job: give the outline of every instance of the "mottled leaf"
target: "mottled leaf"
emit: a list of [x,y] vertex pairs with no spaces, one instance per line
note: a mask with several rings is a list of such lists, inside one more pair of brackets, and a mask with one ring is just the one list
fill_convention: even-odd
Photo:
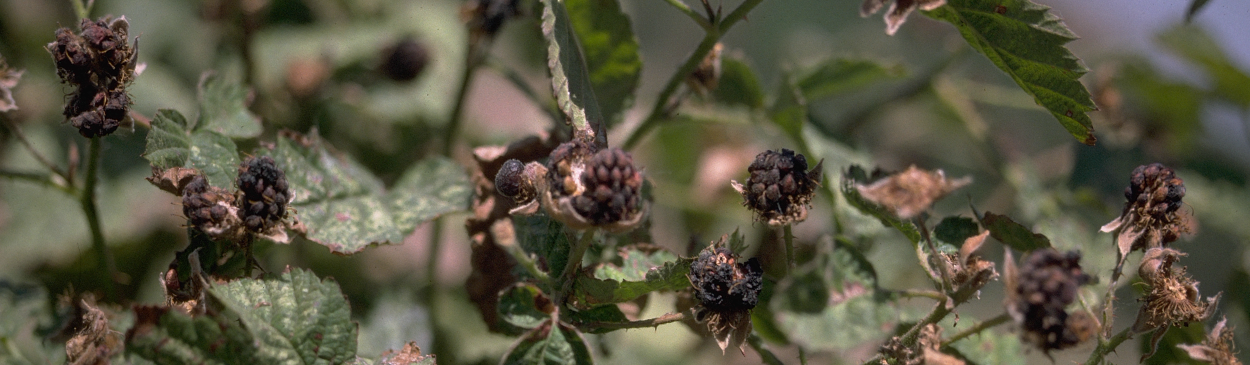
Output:
[[1037,249],[1044,248],[1048,248],[1052,246],[1048,238],[1043,235],[1037,233],[1033,233],[1030,229],[1012,220],[1009,217],[988,212],[986,212],[982,218],[982,222],[993,237],[1004,244],[1016,250],[1023,252],[1028,252]]
[[1088,71],[1064,45],[1077,38],[1057,16],[1050,12],[1048,7],[1026,0],[1004,2],[993,0],[948,0],[946,5],[924,13],[929,16],[953,24],[968,43],[1006,73],[1040,105],[1046,108],[1078,141],[1090,145],[1096,142],[1091,121],[1087,113],[1097,109],[1087,89],[1078,79]]
[[[691,286],[687,277],[693,259],[681,258],[661,263],[653,263],[659,265],[648,269],[643,276],[643,280],[620,280],[595,276],[581,276],[577,278],[573,295],[577,300],[585,305],[596,305],[625,302],[647,294],[654,291],[667,290],[680,290]],[[606,270],[612,273],[620,275],[624,272]]]
[[904,73],[902,66],[895,66],[887,67],[873,61],[836,58],[827,60],[817,65],[797,78],[795,84],[807,100],[813,100],[826,97],[862,87],[882,80],[901,77]]
[[821,312],[813,313],[785,312],[774,308],[780,326],[789,336],[792,342],[800,344],[809,350],[845,350],[868,341],[884,339],[891,332],[898,320],[895,306],[887,302],[876,302],[871,294],[862,291],[857,294],[853,293],[826,307]]
[[630,18],[622,11],[618,0],[566,0],[565,3],[574,33],[581,45],[594,94],[599,103],[607,128],[621,120],[623,112],[629,108],[633,101],[633,93],[639,82],[642,64],[639,54],[639,45],[631,27]]
[[215,73],[206,73],[201,79],[199,87],[199,101],[200,113],[195,129],[212,131],[233,138],[252,138],[260,135],[262,128],[259,118],[247,108],[248,100],[248,92],[239,82],[229,80]]
[[568,119],[579,139],[592,136],[601,145],[606,145],[606,126],[591,81],[591,76],[571,25],[564,2],[557,0],[542,0],[541,26],[544,37],[547,42],[547,64],[552,80],[553,92],[559,108]]
[[421,223],[435,218],[446,213],[467,210],[473,191],[473,186],[464,168],[452,160],[441,157],[431,157],[419,162],[408,170],[390,190],[386,197],[389,208],[393,213],[396,227],[402,232],[408,232]]
[[[990,329],[977,335],[954,342],[950,346],[960,355],[970,361],[969,365],[1022,365],[1026,364],[1023,354],[1023,347],[1019,335],[1008,333],[994,333]],[[947,333],[954,333],[967,328],[963,321],[956,321],[949,317],[942,323]],[[951,326],[956,322],[958,326]]]
[[154,166],[161,169],[167,169],[177,167],[193,168],[205,175],[211,185],[226,188],[233,188],[239,162],[237,147],[230,138],[210,130],[193,130],[181,113],[168,109],[160,109],[152,121],[152,127],[147,136],[144,157]]
[[575,330],[569,329],[562,325],[553,326],[549,320],[548,322],[524,335],[509,351],[501,362],[500,365],[568,365],[572,364],[587,365],[594,363],[582,337]]

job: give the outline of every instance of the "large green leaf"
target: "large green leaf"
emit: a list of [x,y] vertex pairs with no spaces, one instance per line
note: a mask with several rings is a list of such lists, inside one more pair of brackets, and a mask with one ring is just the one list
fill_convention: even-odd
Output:
[[233,187],[239,163],[237,147],[229,137],[208,129],[193,129],[194,125],[189,125],[185,117],[176,110],[160,109],[152,121],[152,127],[147,136],[144,156],[155,167],[165,169],[176,167],[185,167],[197,169],[205,175],[211,185],[226,188]]
[[1078,79],[1088,71],[1064,45],[1077,38],[1049,8],[1026,0],[948,0],[946,5],[924,14],[953,24],[969,44],[1006,73],[1041,105],[1047,109],[1073,136],[1083,143],[1091,145],[1096,142],[1091,121],[1087,113],[1097,109],[1084,85]]
[[[551,315],[543,310],[540,306],[550,308],[552,303],[540,289],[531,284],[518,284],[504,290],[500,295],[497,308],[501,320],[519,329],[532,329],[551,319]],[[519,330],[514,335],[522,333]]]
[[1028,228],[1014,221],[1009,217],[988,212],[987,211],[981,219],[986,228],[995,239],[1012,248],[1022,252],[1028,252],[1036,249],[1047,248],[1052,246],[1049,240],[1046,236],[1033,232]]
[[1224,52],[1216,41],[1198,27],[1190,26],[1178,26],[1158,35],[1158,42],[1172,52],[1184,59],[1201,67],[1214,83],[1216,95],[1243,106],[1250,106],[1250,76],[1241,70]]
[[574,330],[567,328],[561,324],[553,326],[550,321],[531,331],[521,338],[505,356],[501,365],[568,365],[572,364],[587,365],[594,363],[583,338]]
[[248,92],[238,81],[231,81],[215,73],[208,73],[201,79],[199,89],[199,101],[200,113],[195,130],[209,130],[232,138],[252,138],[260,135],[263,130],[258,116],[252,114],[247,107]]
[[876,62],[864,60],[855,60],[839,58],[835,58],[824,61],[798,77],[795,83],[806,99],[811,100],[822,98],[865,86],[874,82],[902,76],[904,72],[901,66],[886,67]]
[[346,362],[355,358],[357,327],[351,320],[350,308],[338,285],[331,280],[323,281],[307,270],[297,270],[260,279],[242,279],[208,288],[209,312],[193,318],[165,307],[136,307],[136,324],[127,334],[127,352],[159,364],[334,364]]
[[712,93],[716,100],[729,105],[742,105],[754,109],[761,109],[764,105],[764,94],[760,83],[753,70],[744,62],[736,58],[727,56],[721,59],[721,75],[717,87]]
[[573,30],[580,42],[596,99],[600,101],[600,106],[607,128],[620,121],[623,113],[632,104],[634,91],[638,85],[642,64],[639,54],[638,42],[632,30],[630,21],[617,0],[566,0],[565,4],[571,21]]
[[[654,291],[665,290],[680,290],[691,286],[687,277],[693,259],[666,257],[660,255],[633,261],[632,267],[609,268],[600,267],[593,276],[581,276],[576,280],[574,295],[577,300],[585,305],[596,305],[625,302]],[[640,280],[623,280],[618,278],[636,278],[641,276]],[[648,261],[660,257],[667,261]]]
[[547,65],[551,76],[554,96],[560,109],[571,123],[577,135],[592,133],[598,144],[606,145],[606,126],[591,81],[591,76],[570,23],[570,18],[564,3],[559,0],[542,0],[542,31],[547,43]]
[[396,226],[402,231],[408,231],[414,228],[420,223],[433,219],[443,214],[467,209],[473,192],[473,186],[463,167],[452,160],[442,157],[432,157],[421,161],[409,169],[389,191],[386,199],[393,214]]
[[798,343],[808,350],[844,350],[871,340],[880,340],[889,334],[898,321],[896,307],[892,303],[875,301],[871,293],[863,293],[839,301],[816,313],[808,313],[781,311],[774,307],[778,320],[778,324],[794,343]]

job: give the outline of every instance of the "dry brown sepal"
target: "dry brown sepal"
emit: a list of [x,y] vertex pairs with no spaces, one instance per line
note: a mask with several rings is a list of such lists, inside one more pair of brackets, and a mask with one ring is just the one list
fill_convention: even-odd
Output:
[[171,263],[170,267],[159,280],[164,291],[166,301],[165,305],[180,311],[191,316],[196,316],[205,313],[207,309],[206,290],[209,285],[208,275],[202,270],[198,250],[189,254],[187,258],[190,266],[190,272],[187,281],[179,280],[178,273],[176,269],[177,262]]
[[168,192],[177,196],[183,196],[183,190],[196,176],[200,175],[198,170],[191,168],[175,167],[163,170],[154,166],[152,168],[152,176],[144,178],[153,185],[164,191]]
[[937,257],[941,260],[940,264],[947,272],[951,281],[951,288],[961,288],[966,286],[981,288],[990,281],[999,277],[992,262],[983,259],[974,253],[983,245],[989,235],[989,230],[967,238],[961,247],[959,255],[940,253]]
[[25,70],[16,70],[9,68],[3,56],[0,56],[0,112],[5,112],[18,109],[15,101],[12,96],[12,89],[15,88]]
[[[407,342],[399,351],[391,350],[385,351],[381,356],[378,363],[382,365],[405,365],[419,363],[428,359],[432,359],[436,355],[422,355],[420,349],[415,342]],[[431,361],[432,365],[437,361]]]
[[1227,318],[1222,318],[1209,333],[1202,343],[1195,345],[1181,344],[1177,346],[1184,351],[1193,359],[1207,362],[1214,365],[1239,365],[1243,364],[1237,358],[1233,338],[1233,330],[1227,326]]
[[1126,202],[1121,215],[1114,220],[1101,227],[1101,232],[1111,232],[1115,235],[1121,261],[1130,251],[1162,247],[1178,239],[1182,233],[1188,233],[1191,217],[1184,211],[1180,209],[1185,192],[1183,180],[1175,176],[1173,170],[1161,164],[1156,164],[1137,166],[1130,178],[1130,184],[1125,190]]
[[1150,289],[1139,301],[1144,302],[1132,328],[1135,332],[1140,333],[1153,330],[1150,350],[1142,358],[1143,360],[1153,355],[1159,342],[1169,327],[1202,321],[1210,317],[1214,312],[1220,293],[1203,300],[1199,293],[1198,282],[1187,275],[1184,267],[1172,267],[1177,259],[1186,255],[1176,250],[1167,248],[1151,248],[1146,253],[1139,268],[1139,273]]
[[[887,25],[886,33],[889,35],[894,35],[907,18],[910,13],[918,8],[927,11],[933,10],[945,4],[945,0],[896,0],[885,14],[885,21]],[[864,0],[861,6],[860,13],[861,17],[866,17],[880,10],[888,0]]]
[[885,208],[901,219],[910,219],[927,210],[937,200],[954,190],[971,183],[971,176],[952,180],[947,178],[942,170],[928,171],[912,165],[908,169],[879,180],[868,185],[856,184],[856,188],[860,195],[872,202]]
[[687,77],[686,82],[689,88],[701,96],[704,96],[717,89],[722,72],[721,59],[724,47],[722,43],[718,42],[705,57],[694,71]]
[[97,307],[91,295],[86,295],[78,302],[78,307],[81,311],[80,326],[74,334],[66,343],[67,364],[76,365],[105,365],[110,364],[110,359],[113,355],[122,351],[123,347],[120,333],[109,329],[109,319],[105,312]]

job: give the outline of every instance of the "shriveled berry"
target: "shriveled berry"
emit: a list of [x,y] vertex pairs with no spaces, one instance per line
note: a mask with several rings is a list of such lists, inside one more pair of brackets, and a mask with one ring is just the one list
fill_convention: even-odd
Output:
[[595,224],[611,223],[629,219],[639,212],[641,201],[642,175],[633,165],[632,157],[622,150],[613,148],[597,152],[586,164],[586,170],[580,177],[586,189],[584,193],[573,198],[573,206],[579,214]]
[[257,232],[263,232],[278,225],[285,216],[287,204],[291,197],[284,172],[278,167],[273,159],[267,156],[249,158],[240,167],[237,182],[239,190],[239,197],[237,201],[239,208],[239,217],[250,231]]
[[693,262],[688,276],[695,291],[695,297],[703,307],[714,312],[736,312],[750,310],[758,304],[758,296],[762,288],[762,277],[763,271],[756,257],[741,263],[739,257],[727,248],[713,245],[703,250]]
[[134,64],[135,48],[127,43],[128,23],[123,19],[102,18],[98,20],[84,19],[79,25],[80,32],[76,33],[67,28],[56,29],[56,40],[45,48],[52,54],[59,75],[63,82],[75,88],[65,106],[62,114],[78,129],[81,135],[90,138],[108,135],[115,131],[126,117],[131,101],[125,88],[134,76]]
[[1014,301],[1007,304],[1022,317],[1022,328],[1039,347],[1046,351],[1067,348],[1082,342],[1087,337],[1081,327],[1087,324],[1084,320],[1070,319],[1066,307],[1076,300],[1079,287],[1086,284],[1092,279],[1083,272],[1079,264],[1080,252],[1072,251],[1061,253],[1052,249],[1041,249],[1032,252],[1025,260],[1019,272],[1019,277],[1012,297]]
[[421,74],[428,63],[429,57],[427,50],[422,44],[410,38],[405,38],[392,46],[387,48],[384,52],[385,61],[381,66],[381,71],[390,79],[403,82],[411,81]]
[[779,151],[766,151],[757,155],[754,161],[748,168],[750,176],[742,190],[745,205],[757,214],[761,221],[797,221],[806,216],[806,207],[810,202],[819,183],[819,173],[814,170],[809,172],[807,162],[804,156],[786,148]]
[[203,231],[211,231],[211,227],[221,225],[228,217],[228,206],[233,204],[234,200],[233,196],[221,190],[211,187],[203,175],[196,175],[184,188],[182,202],[184,214],[192,224]]
[[495,177],[495,182],[496,190],[502,195],[509,197],[515,197],[523,193],[524,188],[523,183],[524,164],[515,159],[510,159],[505,162]]
[[548,184],[553,195],[557,197],[571,196],[578,191],[577,182],[573,175],[573,166],[582,164],[588,156],[591,156],[594,152],[592,147],[579,141],[569,141],[561,144],[550,153],[548,164]]

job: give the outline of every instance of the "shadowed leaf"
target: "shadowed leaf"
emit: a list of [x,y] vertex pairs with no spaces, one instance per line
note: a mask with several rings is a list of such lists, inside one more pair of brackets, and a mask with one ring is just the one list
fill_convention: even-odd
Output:
[[631,27],[631,22],[616,0],[565,0],[566,5],[573,30],[581,44],[586,66],[596,98],[599,102],[606,129],[622,119],[622,113],[630,107],[633,101],[633,93],[639,82],[642,64],[638,51],[639,45]]
[[1046,236],[1037,233],[1033,233],[1030,229],[1020,224],[1015,222],[1006,216],[995,214],[990,212],[986,212],[982,220],[986,228],[994,238],[1006,245],[1018,251],[1025,252],[1043,248],[1048,248],[1052,246],[1049,240]]
[[591,81],[591,75],[587,69],[585,59],[578,45],[564,2],[557,0],[542,0],[541,29],[547,44],[547,64],[551,77],[554,95],[558,106],[572,125],[575,137],[582,138],[593,136],[595,141],[602,146],[606,145],[606,126]]
[[901,66],[886,67],[876,62],[864,60],[855,60],[839,58],[824,61],[796,79],[796,84],[806,99],[813,100],[826,97],[865,86],[878,81],[902,76],[904,72]]

